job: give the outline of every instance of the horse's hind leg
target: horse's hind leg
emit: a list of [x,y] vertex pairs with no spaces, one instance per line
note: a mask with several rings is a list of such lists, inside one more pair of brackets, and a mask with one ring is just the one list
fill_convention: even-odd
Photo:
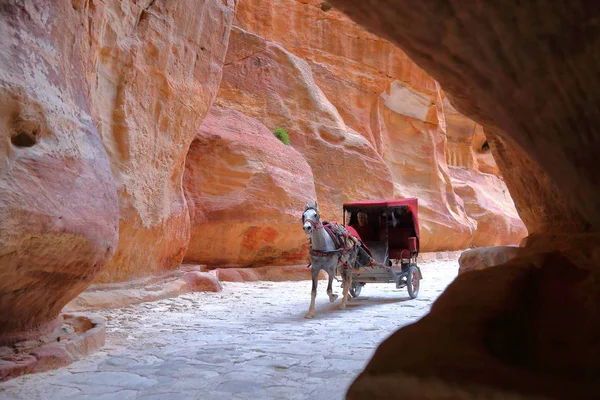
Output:
[[342,270],[343,284],[343,288],[342,301],[340,305],[340,309],[344,309],[346,308],[346,304],[348,300],[349,294],[349,289],[352,283],[352,272],[350,268],[345,268],[345,266]]
[[332,284],[335,274],[335,268],[332,268],[334,269],[328,271],[328,280],[327,293],[329,297],[330,302],[332,303],[338,298],[338,294],[333,294],[332,289]]
[[314,316],[315,305],[316,293],[317,295],[318,276],[319,270],[314,268],[314,264],[313,263],[312,276],[312,282],[311,301],[310,306],[308,311],[305,315],[304,317],[307,318],[313,318]]

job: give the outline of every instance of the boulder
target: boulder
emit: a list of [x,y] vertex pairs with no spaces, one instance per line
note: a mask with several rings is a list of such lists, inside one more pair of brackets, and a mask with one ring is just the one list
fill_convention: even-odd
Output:
[[182,279],[186,282],[190,292],[218,292],[222,291],[222,286],[220,283],[218,278],[213,274],[206,272],[191,271],[193,272],[187,272],[182,275]]
[[213,107],[192,142],[186,161],[184,187],[189,206],[191,219],[191,241],[185,257],[186,262],[231,266],[244,266],[293,263],[305,258],[307,238],[302,229],[300,218],[306,203],[316,198],[312,170],[300,153],[292,147],[284,144],[260,122],[234,110]]
[[471,249],[466,251],[461,254],[458,260],[459,266],[459,274],[470,271],[481,270],[491,267],[501,265],[514,258],[528,253],[528,250],[517,246],[494,246],[490,247],[487,247]]

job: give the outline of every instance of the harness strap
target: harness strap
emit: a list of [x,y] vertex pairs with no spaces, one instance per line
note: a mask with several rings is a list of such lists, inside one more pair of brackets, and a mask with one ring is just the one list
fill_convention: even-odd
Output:
[[309,249],[310,254],[315,256],[322,257],[330,257],[334,255],[339,255],[344,254],[346,253],[345,249],[339,249],[328,251],[314,250],[311,245]]
[[317,223],[316,224],[314,220],[309,219],[305,221],[309,222],[316,230],[321,229],[325,228],[324,227],[321,222]]

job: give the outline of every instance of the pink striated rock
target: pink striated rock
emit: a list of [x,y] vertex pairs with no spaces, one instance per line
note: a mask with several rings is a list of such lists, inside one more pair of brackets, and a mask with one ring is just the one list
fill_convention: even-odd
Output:
[[32,372],[37,362],[37,358],[32,355],[18,355],[6,360],[0,360],[0,380],[5,380],[27,374]]
[[[323,217],[329,220],[341,220],[341,206],[342,202],[370,198],[391,197],[393,193],[392,174],[373,144],[346,124],[336,108],[317,84],[309,64],[304,60],[277,44],[238,28],[233,27],[220,90],[215,104],[236,110],[261,122],[271,131],[280,126],[288,131],[292,145],[305,159],[312,170],[316,192]],[[295,212],[297,219],[304,208],[299,206]]]
[[36,350],[30,354],[34,355],[37,359],[37,362],[31,372],[32,373],[37,373],[59,368],[68,365],[74,361],[73,357],[69,353],[64,347],[47,347]]
[[242,276],[239,272],[239,269],[235,268],[220,268],[216,270],[217,278],[218,276],[219,281],[228,282],[243,282],[244,280]]
[[36,340],[27,340],[16,343],[9,347],[0,348],[0,381],[10,379],[25,374],[42,372],[62,367],[94,352],[105,344],[105,322],[103,317],[66,314],[62,314],[60,319],[62,324],[52,332]]
[[0,25],[4,34],[0,45],[0,170],[0,345],[38,336],[53,329],[56,324],[55,318],[63,306],[88,286],[115,253],[118,237],[118,205],[114,179],[111,173],[109,159],[89,110],[88,87],[83,78],[80,32],[80,16],[68,2],[48,3],[43,6],[34,1],[4,3],[0,9]]
[[[240,0],[231,38],[218,102],[258,119],[271,129],[281,125],[290,131],[292,144],[303,154],[313,169],[317,194],[321,202],[323,215],[330,219],[340,219],[340,208],[343,201],[387,197],[418,197],[420,201],[422,248],[426,251],[454,250],[483,245],[517,243],[526,233],[490,153],[471,154],[476,141],[486,141],[479,126],[479,135],[473,135],[476,124],[458,113],[450,106],[438,84],[391,43],[368,32],[341,13],[316,0],[277,2],[272,1]],[[454,140],[456,131],[460,135],[470,129],[471,140]],[[459,165],[466,157],[457,157],[458,153],[467,154],[478,162]],[[468,173],[458,177],[453,174],[454,166]],[[366,142],[358,144],[356,134]],[[484,174],[484,179],[469,179]]]
[[305,204],[316,196],[311,169],[299,152],[290,146],[286,146],[259,122],[236,111],[213,107],[196,136],[190,148],[186,162],[184,186],[189,205],[192,224],[190,245],[186,254],[186,262],[204,263],[214,265],[241,266],[275,263],[293,263],[306,256],[305,249],[306,239],[299,218]]
[[250,269],[251,268],[248,268],[244,269],[237,269],[238,272],[242,278],[245,282],[252,282],[260,280],[259,276],[255,270],[254,272],[254,268]]
[[190,291],[195,292],[218,292],[222,291],[222,286],[219,281],[215,274],[205,272],[193,271],[184,273],[182,277],[186,283]]

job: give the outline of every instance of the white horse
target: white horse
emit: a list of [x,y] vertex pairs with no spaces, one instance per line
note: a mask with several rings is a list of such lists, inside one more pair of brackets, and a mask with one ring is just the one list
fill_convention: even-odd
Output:
[[328,281],[327,292],[330,302],[334,302],[338,296],[332,292],[332,283],[337,270],[340,266],[340,274],[343,279],[343,295],[340,309],[346,309],[346,303],[350,295],[348,293],[352,283],[352,270],[351,266],[354,266],[356,259],[359,246],[355,245],[350,249],[339,249],[330,235],[323,227],[318,210],[317,202],[315,201],[313,205],[307,204],[305,210],[302,215],[303,229],[306,234],[309,235],[311,242],[311,248],[310,252],[312,279],[311,304],[308,311],[305,315],[305,318],[313,318],[314,314],[319,272],[322,270],[326,271],[328,275]]

